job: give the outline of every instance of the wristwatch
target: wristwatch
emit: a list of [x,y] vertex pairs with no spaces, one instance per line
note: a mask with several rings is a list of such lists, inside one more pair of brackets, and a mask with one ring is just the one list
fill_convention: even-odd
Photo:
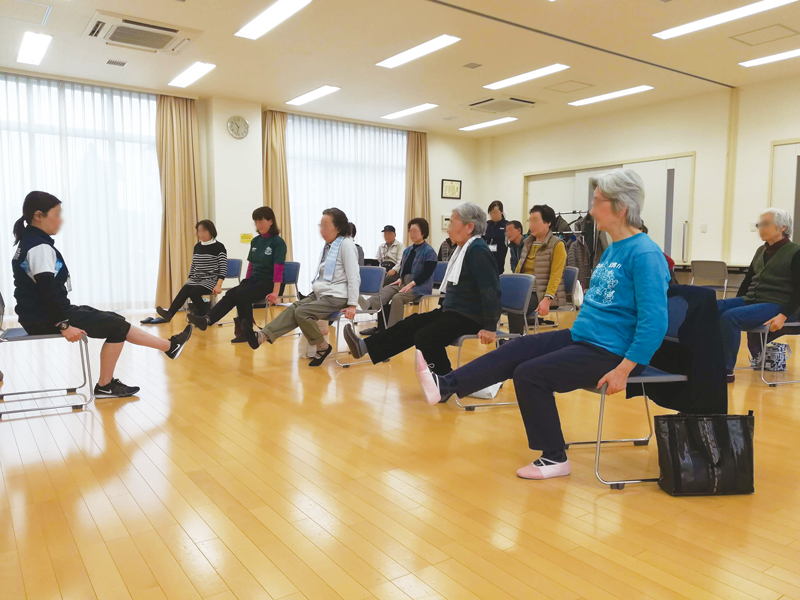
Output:
[[56,328],[61,331],[63,331],[67,330],[70,326],[68,319],[63,321],[56,324]]

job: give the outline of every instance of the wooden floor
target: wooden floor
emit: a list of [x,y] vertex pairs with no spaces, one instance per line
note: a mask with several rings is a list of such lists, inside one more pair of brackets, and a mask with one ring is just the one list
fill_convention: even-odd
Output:
[[[572,476],[540,483],[516,479],[514,470],[533,459],[515,407],[465,413],[451,403],[430,408],[420,397],[408,352],[387,364],[341,369],[331,360],[318,370],[297,358],[297,337],[255,351],[230,344],[231,326],[196,333],[177,363],[154,351],[127,346],[117,374],[124,382],[143,386],[139,399],[101,400],[87,410],[2,419],[0,425],[0,596],[4,600],[97,599],[381,599],[706,599],[751,600],[800,599],[800,386],[769,389],[746,370],[731,389],[730,412],[756,411],[756,494],[742,497],[671,498],[649,483],[614,492],[595,481],[592,447],[571,450]],[[0,348],[0,368],[6,375],[4,391],[64,381],[77,374],[77,348],[57,341],[44,344],[10,344]],[[590,439],[596,428],[598,397],[581,392],[558,397],[567,439]],[[620,447],[605,452],[608,475],[658,475],[655,443],[646,448]],[[613,397],[607,413],[608,434],[636,435],[647,431],[642,402]],[[157,330],[164,335],[183,326],[181,316]],[[513,399],[513,383],[507,383],[497,400]],[[788,368],[800,377],[800,361],[795,357]],[[95,370],[99,345],[92,343]]]

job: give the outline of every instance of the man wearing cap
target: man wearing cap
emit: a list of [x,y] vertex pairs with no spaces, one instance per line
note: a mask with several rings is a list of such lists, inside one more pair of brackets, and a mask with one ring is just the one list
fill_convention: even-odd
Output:
[[385,242],[379,246],[377,253],[377,258],[381,266],[387,270],[387,274],[383,285],[387,285],[397,279],[399,275],[396,269],[401,260],[404,246],[396,237],[396,230],[394,226],[390,225],[386,225],[382,230]]

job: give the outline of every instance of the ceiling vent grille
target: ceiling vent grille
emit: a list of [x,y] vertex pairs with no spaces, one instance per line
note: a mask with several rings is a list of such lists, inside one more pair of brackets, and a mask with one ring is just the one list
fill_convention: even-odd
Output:
[[512,97],[507,98],[488,98],[469,104],[469,107],[473,110],[495,114],[500,113],[509,113],[523,109],[530,108],[534,106],[536,102],[532,100],[523,99]]
[[111,59],[107,60],[106,64],[111,66],[122,67],[126,66],[127,62],[116,60]]
[[97,11],[89,22],[82,36],[102,40],[109,45],[151,52],[164,53],[178,53],[193,39],[197,38],[202,32],[165,24],[101,11]]

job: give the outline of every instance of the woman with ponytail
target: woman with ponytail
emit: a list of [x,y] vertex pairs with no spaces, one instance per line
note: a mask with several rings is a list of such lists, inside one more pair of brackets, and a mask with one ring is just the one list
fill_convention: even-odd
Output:
[[135,395],[140,388],[125,385],[113,376],[115,367],[125,342],[161,350],[171,359],[177,359],[191,335],[191,325],[169,339],[158,338],[131,326],[121,315],[84,306],[72,305],[68,297],[71,287],[69,272],[63,257],[55,247],[53,238],[59,231],[63,223],[61,201],[50,193],[35,191],[28,194],[23,205],[23,215],[14,225],[13,232],[17,248],[12,260],[16,305],[20,324],[30,336],[59,333],[70,342],[78,342],[84,335],[105,340],[100,356],[101,361],[100,376],[94,392],[96,398],[115,398]]

